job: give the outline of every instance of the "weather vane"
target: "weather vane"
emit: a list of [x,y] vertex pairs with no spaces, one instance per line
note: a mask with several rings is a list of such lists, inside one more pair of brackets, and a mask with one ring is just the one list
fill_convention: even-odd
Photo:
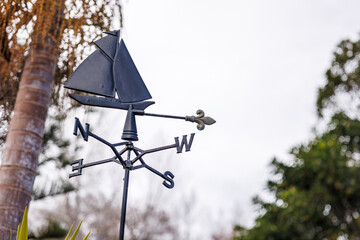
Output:
[[195,134],[191,132],[189,140],[185,134],[180,141],[179,137],[175,137],[175,143],[161,147],[145,150],[135,147],[132,141],[137,141],[138,137],[135,116],[148,116],[179,119],[192,122],[196,122],[198,130],[203,130],[205,126],[215,123],[214,119],[205,116],[203,110],[198,110],[196,116],[177,116],[151,113],[147,113],[143,110],[156,102],[147,100],[152,98],[135,65],[122,39],[120,41],[120,30],[114,31],[104,32],[109,35],[94,42],[98,49],[85,59],[73,73],[65,84],[65,88],[67,88],[99,96],[74,94],[69,94],[70,97],[81,104],[85,105],[118,109],[127,110],[127,114],[121,139],[125,141],[117,143],[111,143],[100,137],[90,131],[90,125],[86,123],[84,128],[77,117],[75,118],[74,133],[77,137],[79,131],[86,142],[90,136],[106,145],[112,150],[115,156],[107,159],[86,163],[81,159],[71,162],[73,173],[69,174],[69,178],[81,175],[84,168],[106,163],[113,162],[122,166],[125,171],[121,215],[119,239],[124,240],[125,223],[129,177],[130,171],[145,168],[156,174],[164,179],[163,185],[168,188],[174,188],[174,174],[169,171],[162,173],[148,165],[144,160],[144,155],[173,148],[175,148],[178,153],[182,153],[184,146],[186,151],[190,151]]

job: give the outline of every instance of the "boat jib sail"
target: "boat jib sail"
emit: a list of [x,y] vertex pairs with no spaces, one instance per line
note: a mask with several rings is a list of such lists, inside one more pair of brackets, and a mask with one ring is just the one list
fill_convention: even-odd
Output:
[[134,103],[143,101],[152,98],[135,65],[129,53],[123,40],[119,41],[120,36],[119,31],[113,31],[111,32],[105,32],[109,35],[94,42],[98,49],[82,62],[69,78],[65,85],[66,88],[94,94],[111,98],[115,98],[115,91],[117,94],[120,102],[125,103]]

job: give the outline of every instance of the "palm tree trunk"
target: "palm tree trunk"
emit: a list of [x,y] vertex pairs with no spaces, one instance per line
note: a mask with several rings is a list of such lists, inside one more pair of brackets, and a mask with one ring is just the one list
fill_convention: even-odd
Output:
[[25,207],[29,204],[38,163],[38,158],[41,148],[42,140],[47,112],[49,106],[57,59],[56,53],[49,47],[43,46],[35,48],[26,60],[25,66],[23,71],[14,109],[14,115],[11,121],[10,126],[2,156],[2,162],[0,168],[0,240],[8,239],[10,227],[15,233],[18,224],[22,217]]
[[[52,16],[50,32],[46,37],[34,34],[33,43],[29,56],[25,61],[25,65],[22,74],[14,109],[14,114],[11,121],[2,156],[2,161],[0,167],[0,240],[9,240],[9,234],[11,228],[14,236],[16,234],[17,226],[21,220],[25,208],[30,202],[38,164],[38,157],[40,153],[46,118],[52,92],[57,61],[57,48],[56,37],[59,36],[60,28],[59,18]],[[44,1],[46,5],[65,1]],[[59,11],[62,11],[62,4]]]

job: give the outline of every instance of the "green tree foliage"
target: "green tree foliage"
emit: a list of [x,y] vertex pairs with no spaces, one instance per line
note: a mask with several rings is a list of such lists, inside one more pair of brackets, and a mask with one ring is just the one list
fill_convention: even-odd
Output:
[[46,226],[43,226],[36,235],[32,235],[31,238],[36,239],[40,239],[59,238],[63,238],[67,235],[68,231],[61,225],[61,223],[55,220],[51,219],[49,219]]
[[290,165],[274,159],[271,164],[274,174],[279,180],[268,181],[267,188],[275,195],[275,200],[271,202],[265,202],[258,198],[253,199],[263,214],[256,219],[256,225],[243,237],[239,237],[234,239],[272,239],[276,240],[287,239],[338,239],[339,235],[351,239],[356,239],[356,236],[360,236],[360,184],[360,150],[359,145],[360,121],[348,118],[345,114],[339,113],[332,118],[328,131],[308,143],[292,149],[291,154],[293,158]]
[[359,92],[360,88],[360,67],[359,63],[360,57],[360,40],[354,41],[348,39],[340,42],[337,46],[333,54],[334,59],[333,60],[330,68],[326,72],[326,84],[318,90],[317,107],[319,116],[322,116],[324,109],[334,109],[337,111],[343,107],[347,108],[350,106],[341,106],[337,97],[347,95],[352,102],[347,102],[348,105],[351,105],[355,102],[358,106],[358,100],[360,96]]
[[360,239],[360,122],[356,115],[358,111],[360,79],[360,41],[343,40],[336,48],[331,66],[326,72],[326,83],[318,92],[317,107],[320,118],[327,111],[332,114],[326,130],[307,143],[293,148],[290,153],[293,158],[287,163],[275,159],[270,163],[274,173],[273,180],[268,181],[267,188],[274,196],[274,201],[264,201],[259,197],[254,197],[254,202],[258,207],[260,215],[257,219],[254,227],[247,230],[238,225],[234,229],[234,240],[258,240],[265,239],[269,240],[296,239]]

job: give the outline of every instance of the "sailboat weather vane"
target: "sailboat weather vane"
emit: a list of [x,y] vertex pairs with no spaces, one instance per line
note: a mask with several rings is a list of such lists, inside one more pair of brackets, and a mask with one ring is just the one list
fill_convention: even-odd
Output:
[[[144,156],[148,154],[174,148],[176,149],[177,153],[182,153],[184,146],[186,151],[190,151],[195,134],[191,132],[189,140],[187,135],[182,136],[181,140],[176,136],[173,144],[146,150],[135,147],[132,141],[137,141],[138,137],[135,116],[148,116],[179,119],[197,123],[198,130],[203,130],[205,126],[215,123],[215,120],[210,117],[206,117],[202,110],[198,110],[196,116],[177,116],[161,114],[146,113],[145,109],[156,102],[152,101],[145,101],[152,98],[135,65],[126,47],[124,42],[120,37],[120,30],[105,32],[107,36],[93,42],[98,47],[90,56],[85,59],[73,73],[65,84],[65,88],[88,93],[94,95],[69,94],[70,97],[81,104],[85,105],[126,110],[127,114],[121,139],[125,141],[117,143],[111,143],[100,137],[90,131],[90,125],[86,123],[84,128],[79,119],[75,117],[74,135],[78,135],[79,131],[85,141],[92,137],[106,145],[114,152],[114,157],[94,162],[86,163],[81,159],[71,162],[73,173],[69,174],[69,178],[81,175],[84,168],[106,163],[113,162],[122,166],[125,171],[123,193],[119,239],[124,240],[125,221],[129,178],[130,171],[145,168],[156,174],[164,179],[163,185],[168,188],[174,188],[174,174],[169,171],[162,173],[148,165],[144,160]],[[118,150],[121,146],[122,150]]]

